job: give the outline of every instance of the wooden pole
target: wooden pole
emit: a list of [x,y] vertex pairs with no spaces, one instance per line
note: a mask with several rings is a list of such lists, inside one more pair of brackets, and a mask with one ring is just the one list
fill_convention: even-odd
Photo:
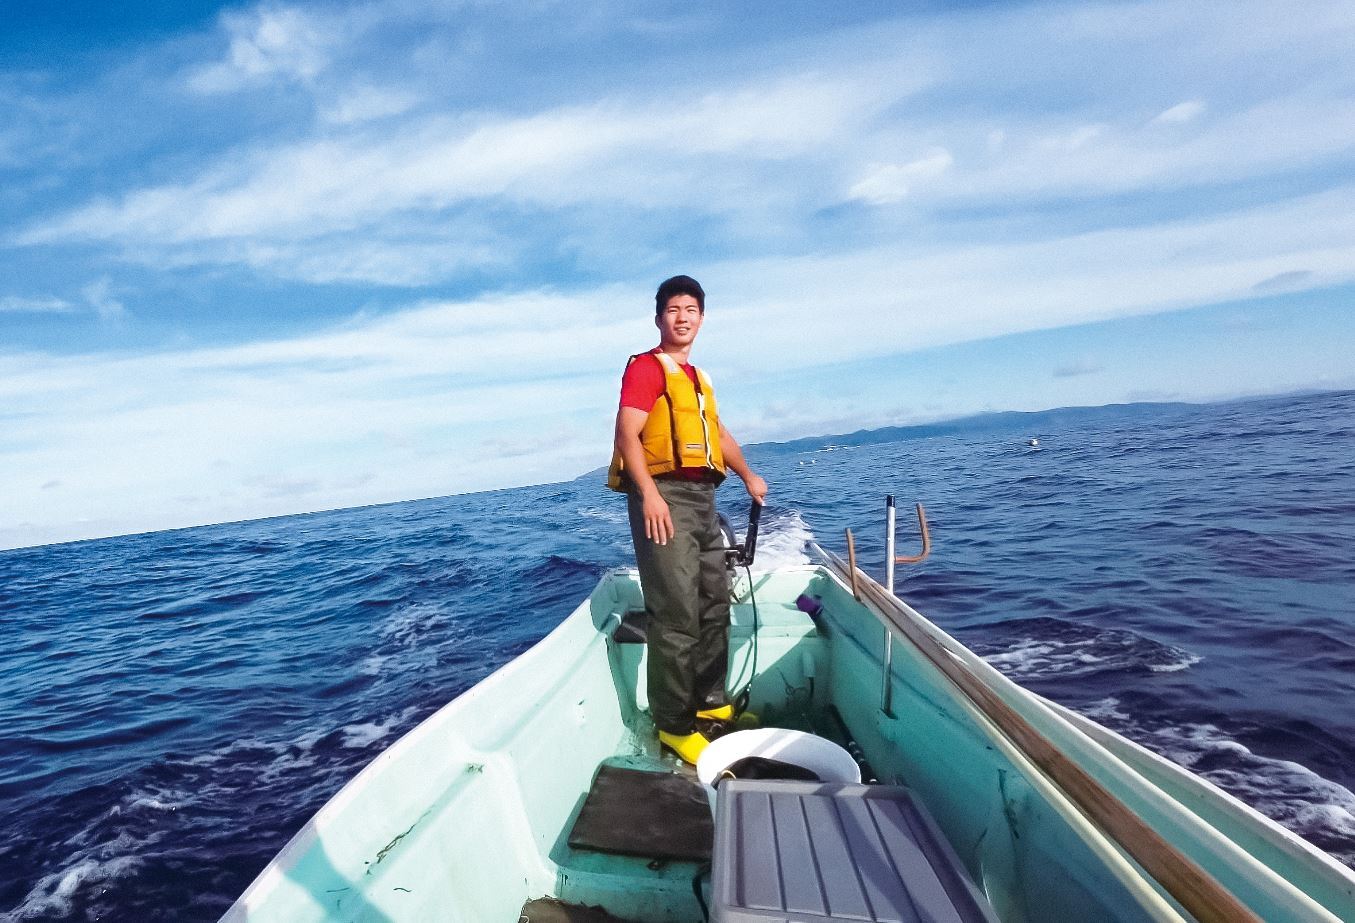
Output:
[[[1099,829],[1127,853],[1200,923],[1262,923],[1261,919],[1201,867],[1161,836],[1083,769],[1067,757],[989,687],[946,652],[944,648],[915,623],[897,598],[888,594],[866,574],[860,573],[859,579],[874,610],[904,637],[986,715]],[[858,583],[858,569],[824,550],[831,564],[841,573],[848,568],[855,593]]]
[[858,589],[856,576],[857,572],[855,548],[853,533],[849,527],[846,531],[846,539],[848,551],[848,558],[850,565],[850,580],[853,596],[860,602],[860,594]]

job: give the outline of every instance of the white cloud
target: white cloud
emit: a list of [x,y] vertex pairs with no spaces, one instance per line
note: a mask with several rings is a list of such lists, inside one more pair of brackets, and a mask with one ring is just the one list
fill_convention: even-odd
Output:
[[[0,356],[0,403],[16,415],[5,427],[8,490],[0,499],[0,522],[45,522],[48,537],[89,534],[85,516],[124,531],[368,503],[565,477],[604,464],[623,356],[652,344],[648,284],[570,292],[542,291],[425,303],[389,315],[360,317],[310,336],[140,356]],[[1205,221],[1179,222],[1002,245],[937,246],[904,254],[889,246],[842,255],[730,261],[701,267],[700,276],[711,296],[700,361],[713,367],[735,431],[745,438],[787,438],[797,421],[826,420],[848,429],[837,390],[850,387],[849,376],[825,384],[816,367],[1066,324],[1166,311],[1248,297],[1255,282],[1305,265],[1309,286],[1355,281],[1355,186],[1298,202]],[[772,401],[809,401],[804,416],[762,420],[749,410]],[[794,357],[801,393],[764,384],[784,375],[786,356]],[[879,423],[879,411],[867,408],[856,419]],[[63,490],[41,490],[57,474]]]
[[1296,269],[1282,272],[1269,276],[1256,283],[1252,288],[1255,292],[1265,294],[1279,292],[1299,290],[1312,285],[1313,279],[1313,272],[1305,269]]
[[1155,124],[1183,124],[1196,120],[1205,110],[1205,104],[1199,100],[1188,100],[1173,106],[1161,112],[1151,121]]
[[[814,369],[971,340],[1330,285],[1355,280],[1355,187],[1348,186],[1355,104],[1348,96],[1352,20],[1342,4],[1316,3],[1298,18],[1264,3],[1163,3],[1039,4],[920,15],[864,27],[722,46],[719,67],[655,67],[646,54],[609,55],[610,17],[570,24],[571,55],[552,60],[548,82],[522,68],[539,53],[530,40],[491,17],[392,3],[355,7],[267,5],[221,16],[222,53],[191,76],[196,118],[249,105],[268,117],[236,126],[227,145],[182,151],[151,147],[123,189],[110,167],[104,195],[9,221],[23,244],[103,244],[74,279],[97,279],[71,299],[4,297],[0,311],[94,311],[116,320],[132,288],[106,266],[110,253],[171,276],[188,266],[243,265],[265,280],[413,286],[471,277],[481,293],[338,322],[307,336],[218,348],[68,357],[0,351],[0,446],[7,474],[0,523],[31,523],[0,543],[206,522],[557,478],[603,464],[621,357],[650,343],[649,286],[673,263],[697,273],[713,294],[701,360],[715,366],[738,428],[763,439],[799,435],[794,426],[890,422],[855,410],[846,375],[813,380]],[[791,357],[806,381],[765,390]],[[335,312],[351,313],[371,292],[337,294]],[[908,208],[842,208],[844,197],[880,207],[906,201]],[[531,261],[548,266],[554,288],[542,288]],[[34,261],[62,247],[7,251]],[[774,403],[797,413],[745,413]],[[1089,375],[1090,361],[1057,368]],[[578,282],[612,276],[624,287]]]
[[849,198],[861,200],[872,205],[885,205],[897,203],[905,198],[916,183],[937,177],[949,170],[953,163],[952,155],[944,149],[937,149],[924,156],[906,163],[871,164],[867,168],[866,174],[851,187],[848,193]]
[[244,12],[225,12],[220,22],[229,39],[226,59],[197,69],[189,78],[189,86],[198,92],[210,94],[237,90],[252,83],[278,77],[291,80],[309,81],[322,71],[328,62],[328,48],[335,40],[325,23],[298,7],[263,6]]
[[[601,197],[651,206],[678,202],[702,190],[661,177],[662,170],[695,157],[739,155],[756,163],[784,159],[828,143],[877,100],[851,81],[796,78],[706,96],[679,106],[654,101],[633,107],[607,103],[565,107],[523,117],[468,120],[444,117],[409,123],[399,128],[258,150],[244,157],[234,153],[189,183],[151,188],[129,194],[120,203],[95,203],[33,230],[24,238],[30,243],[67,239],[149,239],[170,242],[280,234],[307,236],[344,228],[409,209],[436,210],[472,200],[502,197],[554,207]],[[617,184],[614,177],[636,158],[647,159],[646,185],[636,188]]]
[[[833,147],[872,111],[906,90],[884,84],[869,87],[849,76],[776,78],[683,101],[607,102],[559,108],[521,117],[438,117],[228,156],[189,182],[139,190],[115,202],[99,201],[32,227],[19,238],[29,244],[101,239],[125,247],[128,257],[153,265],[239,262],[310,282],[342,279],[404,284],[447,278],[461,267],[494,265],[508,249],[500,245],[507,232],[486,215],[447,218],[448,210],[498,207],[501,202],[538,210],[590,207],[736,212],[747,207],[793,215],[800,185],[755,192],[759,172]],[[921,177],[930,167],[926,161],[908,168]],[[364,251],[361,259],[346,258],[355,248]]]
[[[562,228],[538,215],[607,227],[651,256],[663,246],[655,214],[677,208],[755,249],[763,242],[814,236],[817,217],[847,197],[878,206],[907,201],[920,214],[1008,209],[1139,191],[1154,194],[1223,182],[1264,182],[1269,175],[1348,157],[1355,102],[1288,62],[1300,46],[1321,62],[1342,35],[1336,8],[1323,6],[1303,23],[1274,23],[1266,5],[1181,9],[1168,2],[1133,5],[1028,7],[914,17],[815,37],[812,65],[799,65],[795,41],[744,48],[730,74],[699,83],[686,70],[638,86],[621,75],[607,96],[440,106],[434,89],[446,61],[412,45],[374,42],[382,22],[396,35],[403,24],[443,49],[455,46],[446,24],[395,3],[360,12],[267,6],[221,18],[233,50],[224,64],[235,81],[281,78],[317,82],[318,123],[289,129],[287,141],[242,143],[174,182],[134,189],[31,222],[18,239],[28,243],[106,241],[128,259],[152,266],[238,263],[266,275],[311,281],[422,285],[483,268],[507,280],[521,254],[559,245]],[[1188,82],[1210,97],[1211,118],[1191,135],[1151,130],[1140,115]],[[1264,86],[1239,88],[1236,73],[1260,59],[1278,75]],[[1051,86],[1099,86],[1086,102],[1049,104]],[[1156,69],[1129,82],[1104,78],[1146,55],[1155,55]],[[1173,105],[1154,121],[1199,118],[1204,96]],[[992,59],[1021,48],[999,89],[986,76]],[[341,60],[353,71],[326,70],[328,60]],[[394,56],[408,69],[384,74]],[[511,33],[495,40],[517,53]]]
[[1108,128],[1107,124],[1085,124],[1034,139],[1032,147],[1042,155],[1052,152],[1063,153],[1080,151],[1107,134]]
[[1103,366],[1087,357],[1080,357],[1059,365],[1054,368],[1052,373],[1055,378],[1079,377],[1098,373],[1103,371]]
[[63,299],[50,296],[29,297],[9,295],[0,297],[0,313],[70,313],[75,310],[74,306],[69,302]]
[[417,95],[410,91],[361,85],[345,91],[323,108],[321,115],[326,122],[337,125],[351,125],[401,114],[413,107],[418,101]]
[[125,316],[126,312],[124,304],[112,294],[113,285],[109,278],[105,277],[88,284],[81,289],[81,294],[91,308],[103,321],[114,321],[119,320]]

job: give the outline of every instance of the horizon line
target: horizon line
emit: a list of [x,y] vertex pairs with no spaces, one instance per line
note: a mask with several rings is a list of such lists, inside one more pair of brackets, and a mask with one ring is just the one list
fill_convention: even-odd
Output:
[[[1203,407],[1274,399],[1355,393],[1355,388],[1346,387],[1326,388],[1309,387],[1277,392],[1265,392],[1202,400],[1123,401],[1095,405],[1066,405],[1030,410],[992,410],[901,424],[891,424],[844,433],[810,434],[783,440],[751,443],[743,447],[745,451],[764,447],[785,446],[800,442],[849,437],[887,430],[908,430],[962,422],[990,417],[1028,415],[1065,411],[1091,411],[1122,407],[1145,406],[1186,406]],[[469,497],[512,490],[571,483],[606,469],[606,464],[560,480],[520,484],[340,507],[327,507],[266,516],[226,520],[149,530],[118,533],[0,548],[0,554],[59,546],[251,523],[257,523],[330,513],[371,509],[459,497]]]

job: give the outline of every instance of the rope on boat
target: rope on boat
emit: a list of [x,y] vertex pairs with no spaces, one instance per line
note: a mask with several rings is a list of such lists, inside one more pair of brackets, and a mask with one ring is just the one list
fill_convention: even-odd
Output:
[[940,644],[915,623],[900,601],[863,572],[854,566],[854,547],[848,530],[850,565],[826,549],[818,548],[840,576],[849,576],[855,593],[859,585],[864,586],[868,605],[890,626],[906,639],[993,723],[999,731],[1069,798],[1071,802],[1171,895],[1198,923],[1262,923],[1261,919],[1212,876],[1153,829],[1082,768],[1070,760],[1022,716],[955,659]]

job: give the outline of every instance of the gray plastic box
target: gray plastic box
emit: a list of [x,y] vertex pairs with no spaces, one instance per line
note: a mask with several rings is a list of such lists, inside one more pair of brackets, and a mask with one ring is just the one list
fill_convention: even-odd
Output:
[[896,786],[733,779],[719,785],[712,870],[711,923],[817,923],[841,920],[900,923],[998,923],[997,917],[930,816],[905,787]]

